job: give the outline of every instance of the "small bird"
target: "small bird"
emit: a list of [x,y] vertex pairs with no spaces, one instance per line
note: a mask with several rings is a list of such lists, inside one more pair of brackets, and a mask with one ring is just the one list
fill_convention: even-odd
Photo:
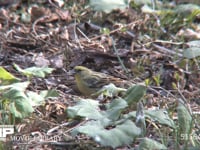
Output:
[[75,72],[75,78],[77,86],[80,92],[86,96],[92,95],[93,94],[100,90],[103,86],[110,84],[108,83],[114,83],[112,84],[118,85],[125,82],[123,81],[125,80],[121,80],[123,79],[113,77],[107,74],[97,72],[93,71],[92,70],[82,66],[77,66],[74,68]]

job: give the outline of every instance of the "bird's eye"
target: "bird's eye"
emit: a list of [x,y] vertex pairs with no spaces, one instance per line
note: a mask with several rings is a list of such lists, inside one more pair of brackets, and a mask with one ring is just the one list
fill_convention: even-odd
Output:
[[81,72],[81,70],[77,69],[75,69],[76,74],[77,73]]

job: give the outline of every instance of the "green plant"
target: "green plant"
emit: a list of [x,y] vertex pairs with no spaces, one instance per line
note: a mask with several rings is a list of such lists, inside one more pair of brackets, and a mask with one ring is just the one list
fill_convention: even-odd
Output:
[[[0,87],[0,94],[1,92],[0,98],[0,102],[1,118],[0,124],[14,124],[17,118],[18,119],[20,120],[28,116],[34,111],[34,106],[38,106],[43,104],[45,99],[49,97],[52,97],[57,96],[56,92],[52,90],[46,91],[42,91],[38,93],[32,91],[28,91],[27,88],[30,83],[30,81],[22,82],[18,82],[21,81],[8,72],[2,67],[0,69],[1,79],[2,83]],[[29,69],[28,75],[30,80],[30,76],[35,76],[33,75],[44,77],[45,71],[39,68],[34,67],[36,68],[35,69]],[[28,72],[20,68],[20,71],[24,73],[26,72],[27,73]],[[34,71],[35,70],[41,70],[38,72]]]
[[[168,114],[168,110],[164,109],[148,110],[144,110],[141,102],[145,97],[146,87],[142,85],[134,85],[128,89],[124,95],[124,96],[113,99],[112,101],[106,104],[103,104],[98,101],[91,99],[80,99],[76,105],[68,108],[67,111],[68,117],[74,119],[78,117],[86,120],[78,126],[74,128],[71,133],[74,137],[81,133],[86,135],[92,138],[96,142],[103,146],[107,146],[115,148],[120,146],[127,145],[132,143],[139,137],[140,140],[139,149],[152,149],[150,150],[159,149],[167,149],[166,145],[168,145],[171,141],[175,142],[171,145],[176,149],[180,149],[180,145],[184,145],[188,149],[190,138],[193,137],[193,147],[198,146],[198,142],[194,139],[194,133],[192,136],[192,126],[193,126],[191,114],[189,113],[187,108],[181,104],[177,107],[178,115],[178,120],[177,124]],[[155,129],[155,133],[160,137],[159,141],[148,138],[148,130],[145,122],[148,122],[148,126],[152,124]],[[187,135],[187,139],[183,139],[186,137]],[[134,108],[135,110],[131,109]]]
[[[76,118],[78,117],[87,118],[84,124],[73,129],[71,133],[75,136],[80,133],[85,134],[90,137],[95,141],[103,146],[109,146],[114,148],[132,143],[136,138],[141,136],[146,132],[142,132],[145,130],[145,123],[139,118],[143,115],[142,107],[138,107],[142,110],[137,110],[137,116],[136,114],[136,110],[132,112],[127,112],[131,107],[136,105],[142,100],[145,95],[146,91],[146,87],[142,85],[134,85],[128,89],[123,98],[117,98],[111,101],[110,103],[104,104],[105,109],[101,110],[101,103],[98,101],[90,99],[82,99],[74,106],[67,109],[68,116],[71,118]],[[169,117],[169,116],[165,114],[163,110],[157,111],[144,111],[146,116],[149,118],[153,118],[157,120],[161,123],[167,125],[171,127],[175,126],[173,122]],[[132,118],[141,120],[137,121],[137,125],[136,125]],[[159,143],[159,148],[160,146],[165,150],[165,146]],[[137,126],[138,125],[141,125],[142,122],[143,126]],[[143,143],[147,140],[144,139]],[[153,148],[158,148],[157,146]]]

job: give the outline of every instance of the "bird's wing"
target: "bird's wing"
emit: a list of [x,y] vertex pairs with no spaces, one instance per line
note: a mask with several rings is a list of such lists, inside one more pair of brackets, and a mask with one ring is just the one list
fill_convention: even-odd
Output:
[[85,77],[84,80],[86,83],[87,81],[87,85],[88,84],[90,88],[101,88],[108,83],[107,78],[105,77],[102,78],[102,75],[100,78],[98,74],[94,74],[96,75],[93,75],[89,77]]

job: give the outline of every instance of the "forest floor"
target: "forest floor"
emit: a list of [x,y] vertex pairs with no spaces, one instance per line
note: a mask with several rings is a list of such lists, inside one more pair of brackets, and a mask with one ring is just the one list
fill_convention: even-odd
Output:
[[[191,135],[196,135],[196,143],[193,136],[193,142],[189,141],[187,146],[193,147],[197,147],[199,139],[200,81],[200,48],[200,34],[199,19],[200,9],[198,5],[192,6],[186,10],[187,6],[182,8],[177,7],[182,5],[169,2],[163,3],[159,1],[156,5],[156,11],[145,7],[141,5],[136,5],[131,1],[128,8],[123,10],[119,9],[113,11],[109,13],[94,10],[89,7],[89,2],[85,0],[65,1],[58,0],[18,1],[10,0],[5,2],[0,2],[0,45],[1,49],[0,58],[0,64],[5,69],[21,81],[19,82],[30,81],[26,91],[32,91],[39,94],[42,90],[54,91],[59,95],[53,98],[46,99],[44,104],[35,107],[31,115],[20,118],[10,110],[11,114],[9,119],[1,123],[11,124],[15,124],[15,138],[18,136],[28,137],[32,140],[26,141],[22,139],[8,140],[2,144],[8,149],[112,149],[109,147],[103,147],[104,143],[96,143],[87,136],[81,134],[73,138],[69,132],[85,121],[80,121],[69,125],[70,120],[66,112],[68,108],[76,104],[75,99],[85,98],[77,89],[73,74],[73,68],[78,65],[85,66],[97,72],[102,72],[127,81],[132,81],[136,84],[145,84],[148,88],[143,103],[145,110],[159,110],[163,109],[167,110],[171,119],[179,126],[177,108],[182,101],[192,119],[190,130]],[[172,139],[172,130],[165,126],[160,131],[165,136],[167,135],[165,146],[170,149],[181,148],[185,146],[184,140]],[[34,66],[40,68],[53,68],[53,72],[50,73],[43,78],[36,76],[28,76],[20,72],[16,65],[23,69],[29,68]],[[147,119],[146,122],[147,126],[145,137],[164,143],[157,131],[162,125]],[[123,146],[117,149],[130,149],[139,145],[142,140],[139,139],[127,145]],[[53,142],[46,137],[56,136],[60,138]],[[5,110],[3,102],[3,90],[1,93],[1,109]],[[38,136],[47,138],[37,140]],[[11,119],[14,115],[17,119]],[[3,112],[0,117],[3,118]],[[51,132],[51,136],[47,135]]]

